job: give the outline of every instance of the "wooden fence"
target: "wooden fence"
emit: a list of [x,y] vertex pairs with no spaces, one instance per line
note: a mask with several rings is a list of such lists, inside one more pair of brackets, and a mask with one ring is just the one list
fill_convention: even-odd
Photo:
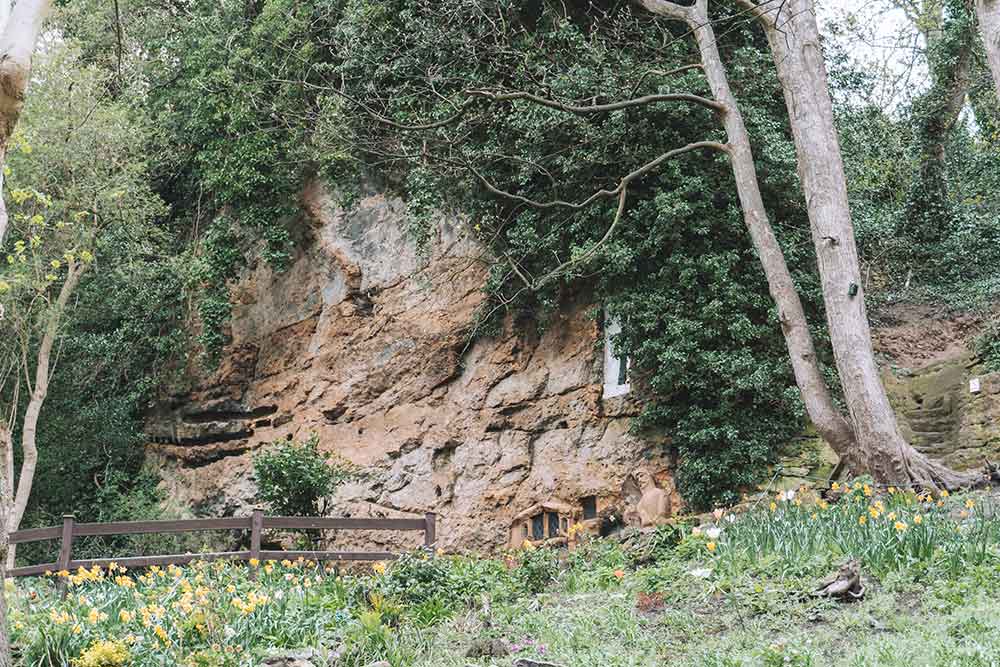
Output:
[[[398,555],[390,552],[360,552],[263,550],[261,546],[262,532],[267,529],[286,530],[351,530],[423,531],[425,548],[433,548],[436,541],[436,515],[428,512],[423,519],[316,518],[312,517],[268,517],[259,508],[248,517],[101,523],[77,523],[72,515],[65,515],[61,526],[20,530],[9,535],[11,545],[50,540],[62,540],[57,562],[17,567],[6,572],[11,577],[37,576],[49,572],[72,571],[82,567],[89,569],[95,565],[105,567],[113,562],[123,567],[134,568],[183,564],[197,560],[271,560],[304,558],[317,561],[377,561],[394,559]],[[250,530],[250,550],[238,551],[76,560],[72,558],[73,540],[79,537],[200,532],[222,530]]]

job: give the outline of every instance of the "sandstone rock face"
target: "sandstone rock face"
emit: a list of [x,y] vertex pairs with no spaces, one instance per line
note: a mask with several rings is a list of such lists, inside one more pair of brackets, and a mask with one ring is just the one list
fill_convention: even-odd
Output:
[[[340,489],[331,514],[362,517],[439,513],[438,541],[444,548],[491,549],[506,543],[509,520],[523,508],[546,499],[578,504],[583,497],[596,496],[601,507],[621,502],[625,477],[640,467],[664,482],[670,474],[663,438],[630,435],[629,420],[636,410],[627,397],[601,399],[603,357],[599,329],[584,304],[569,307],[539,336],[508,321],[501,336],[486,339],[472,334],[486,268],[479,249],[443,220],[429,256],[423,260],[405,237],[403,204],[381,195],[368,196],[349,212],[339,208],[319,186],[305,191],[313,239],[283,274],[259,265],[233,286],[232,341],[216,371],[195,378],[193,391],[165,402],[149,420],[147,456],[160,473],[172,504],[198,515],[244,514],[255,504],[252,452],[275,441],[319,434],[323,450],[335,452],[364,469],[364,478]],[[356,540],[368,548],[416,545],[420,536],[368,534]]]
[[[881,360],[883,381],[898,418],[902,435],[919,450],[953,468],[962,470],[982,467],[985,458],[993,462],[1000,459],[1000,373],[990,373],[970,351],[983,325],[982,318],[972,315],[943,314],[926,305],[899,304],[882,313],[882,324],[873,329],[873,343]],[[802,437],[781,447],[781,473],[773,485],[780,489],[793,488],[829,478],[838,461],[836,454],[811,428]]]
[[887,375],[887,388],[894,406],[901,417],[900,424],[903,434],[917,449],[958,469],[980,468],[986,458],[993,462],[1000,458],[1000,373],[989,373],[969,352],[900,376]]

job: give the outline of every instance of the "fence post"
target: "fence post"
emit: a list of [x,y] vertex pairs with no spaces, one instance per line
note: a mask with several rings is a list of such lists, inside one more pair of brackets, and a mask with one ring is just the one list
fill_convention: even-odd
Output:
[[432,512],[425,513],[425,526],[424,530],[425,534],[425,548],[432,552],[436,541],[436,514]]
[[[74,532],[75,516],[72,514],[67,514],[63,516],[63,523],[61,535],[61,545],[57,563],[57,572],[68,571],[71,560],[73,536]],[[63,597],[67,596],[68,588],[68,579],[65,577],[59,577],[59,582],[58,587]]]
[[[263,520],[263,509],[258,507],[253,510],[251,521],[251,532],[250,559],[259,562],[261,547]],[[256,580],[258,568],[251,565],[249,575],[251,580]]]

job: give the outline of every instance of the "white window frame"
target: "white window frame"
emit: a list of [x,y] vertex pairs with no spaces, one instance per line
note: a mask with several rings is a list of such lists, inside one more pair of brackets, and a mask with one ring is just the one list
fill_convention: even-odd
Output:
[[[621,324],[616,320],[605,313],[604,324],[604,373],[603,398],[612,398],[627,394],[630,390],[630,385],[627,380],[627,373],[631,365],[628,357],[623,358],[614,354],[612,338],[621,332]],[[626,380],[624,384],[619,383],[619,378],[622,370],[620,365],[625,362]]]

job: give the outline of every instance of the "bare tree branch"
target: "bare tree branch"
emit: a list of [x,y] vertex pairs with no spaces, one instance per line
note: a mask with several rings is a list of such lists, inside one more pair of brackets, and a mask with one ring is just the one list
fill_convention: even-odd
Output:
[[646,163],[623,177],[614,189],[602,189],[578,202],[570,202],[562,200],[538,201],[500,189],[493,184],[474,167],[470,164],[464,165],[492,194],[539,209],[563,208],[576,210],[583,209],[599,199],[614,197],[620,194],[630,182],[648,173],[670,159],[691,151],[706,148],[728,153],[728,145],[708,140],[692,143],[680,148],[669,151]]
[[676,101],[683,101],[700,105],[718,112],[724,111],[725,107],[716,101],[696,95],[687,93],[663,94],[654,94],[607,104],[581,105],[575,105],[567,104],[521,91],[505,93],[494,93],[484,90],[468,90],[468,94],[489,99],[496,102],[519,100],[526,100],[542,106],[579,115],[594,113],[604,113],[661,102]]

